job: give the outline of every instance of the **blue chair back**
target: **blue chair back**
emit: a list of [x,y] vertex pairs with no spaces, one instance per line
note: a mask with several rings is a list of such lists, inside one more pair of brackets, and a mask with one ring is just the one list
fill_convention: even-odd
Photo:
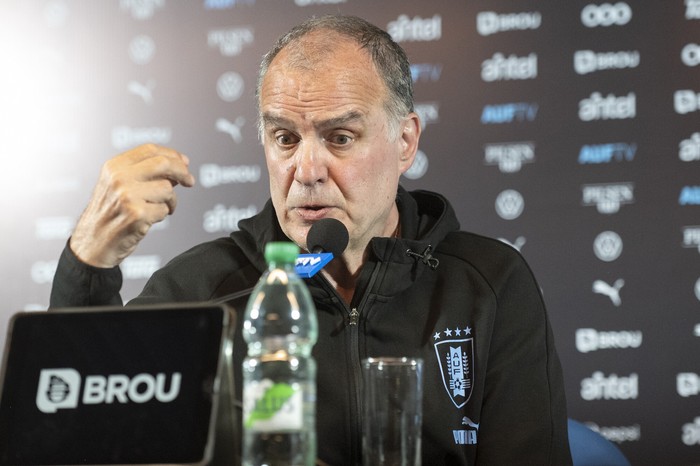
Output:
[[630,466],[630,462],[625,457],[617,446],[598,433],[589,428],[585,425],[572,419],[568,419],[568,434],[572,458],[574,466]]

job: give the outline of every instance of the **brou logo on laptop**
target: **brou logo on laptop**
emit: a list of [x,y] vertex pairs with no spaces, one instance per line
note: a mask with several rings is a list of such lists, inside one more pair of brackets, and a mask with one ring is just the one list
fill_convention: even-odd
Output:
[[83,385],[80,374],[77,370],[70,368],[58,368],[54,369],[41,369],[36,397],[36,405],[39,410],[45,413],[54,413],[59,409],[76,409],[79,403],[86,405],[121,403],[144,403],[155,399],[160,402],[167,403],[177,398],[180,390],[181,375],[178,371],[171,375],[169,384],[166,374],[160,373],[153,375],[145,373],[138,374],[131,378],[123,374],[86,376]]

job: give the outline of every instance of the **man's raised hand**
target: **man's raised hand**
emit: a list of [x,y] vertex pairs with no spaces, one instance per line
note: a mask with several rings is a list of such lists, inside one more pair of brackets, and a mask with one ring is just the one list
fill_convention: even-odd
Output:
[[174,212],[177,202],[174,188],[177,184],[190,188],[196,182],[188,167],[189,159],[175,150],[152,144],[146,144],[123,153],[109,160],[103,165],[98,182],[87,206],[79,219],[70,241],[71,250],[82,262],[97,267],[108,268],[116,266],[132,253],[153,225]]

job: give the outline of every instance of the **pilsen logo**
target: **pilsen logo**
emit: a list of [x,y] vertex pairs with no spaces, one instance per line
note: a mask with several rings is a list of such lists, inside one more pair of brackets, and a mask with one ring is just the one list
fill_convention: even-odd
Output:
[[453,403],[458,409],[463,407],[468,401],[472,393],[474,382],[474,354],[472,330],[469,326],[462,328],[447,328],[441,332],[436,332],[433,337],[435,342],[434,346],[445,390]]

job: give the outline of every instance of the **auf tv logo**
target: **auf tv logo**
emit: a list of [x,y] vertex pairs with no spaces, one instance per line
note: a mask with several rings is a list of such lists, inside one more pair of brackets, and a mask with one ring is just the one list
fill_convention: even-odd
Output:
[[683,187],[679,196],[679,205],[700,205],[700,186],[686,186]]
[[535,120],[539,106],[535,103],[530,103],[519,102],[515,103],[510,103],[484,106],[481,116],[481,124],[504,124],[516,122],[530,122]]
[[55,413],[59,409],[76,409],[80,402],[84,405],[111,404],[116,402],[124,404],[129,402],[144,403],[154,399],[162,403],[167,403],[176,399],[179,394],[181,382],[181,374],[176,372],[171,375],[168,385],[166,374],[160,373],[154,376],[146,373],[138,374],[131,378],[122,374],[117,374],[105,376],[99,375],[86,376],[83,384],[79,372],[71,368],[59,368],[55,369],[41,369],[36,397],[36,406],[43,413]]
[[633,161],[637,150],[637,145],[634,143],[607,143],[605,144],[583,145],[580,150],[578,160],[578,164],[601,164],[614,162]]

